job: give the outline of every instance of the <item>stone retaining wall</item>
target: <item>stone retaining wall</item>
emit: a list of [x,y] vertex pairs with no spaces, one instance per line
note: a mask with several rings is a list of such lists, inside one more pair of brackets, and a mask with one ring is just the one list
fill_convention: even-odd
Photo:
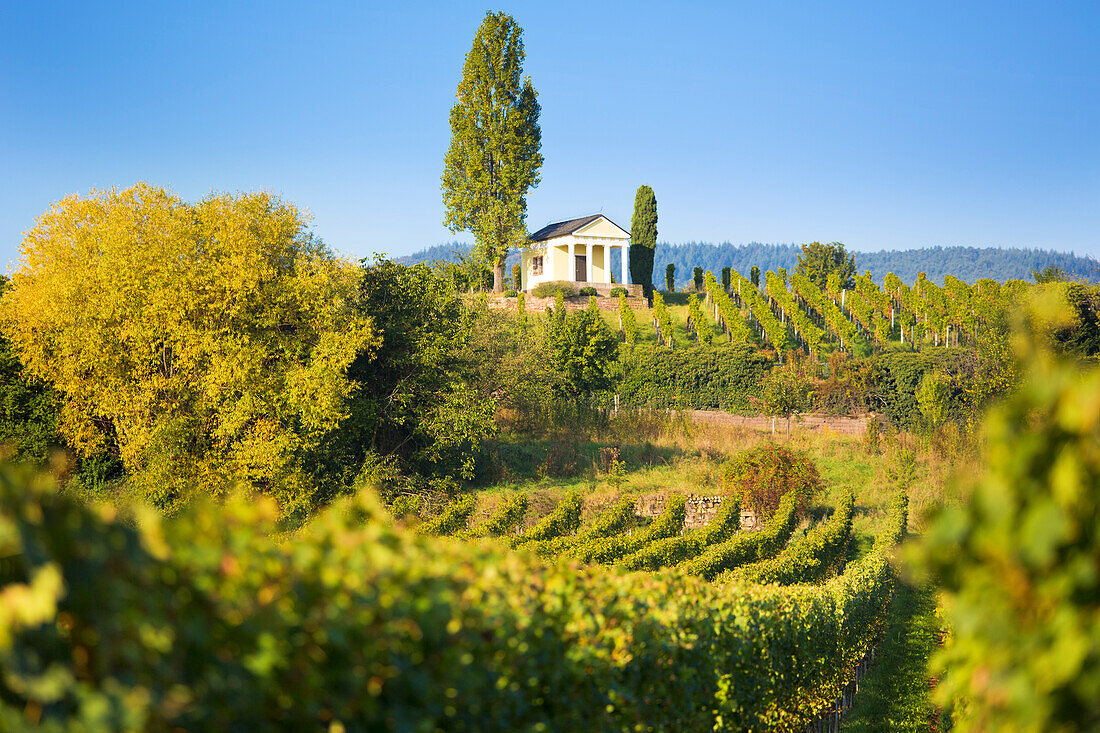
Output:
[[[525,310],[529,313],[544,313],[547,307],[553,307],[555,303],[555,297],[538,298],[527,294],[525,298]],[[490,295],[487,302],[490,308],[516,312],[518,299],[513,297],[495,296]],[[581,310],[587,307],[591,296],[576,296],[564,299],[564,304],[567,311]],[[600,297],[596,296],[597,308],[606,311],[618,311],[619,303],[619,298]],[[638,297],[626,297],[628,307],[632,309],[642,309],[648,307],[646,299]]]
[[[723,496],[693,496],[688,497],[686,501],[684,531],[706,526],[717,514],[723,502]],[[635,504],[635,514],[644,517],[655,517],[661,514],[664,509],[668,494],[661,493],[641,496]],[[755,514],[751,510],[742,510],[740,520],[740,530],[754,530],[758,528]]]

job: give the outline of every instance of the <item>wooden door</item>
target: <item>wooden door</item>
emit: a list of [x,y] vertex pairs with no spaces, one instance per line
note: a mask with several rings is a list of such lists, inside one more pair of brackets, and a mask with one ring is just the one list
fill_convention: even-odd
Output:
[[585,282],[587,277],[586,255],[575,255],[575,281]]

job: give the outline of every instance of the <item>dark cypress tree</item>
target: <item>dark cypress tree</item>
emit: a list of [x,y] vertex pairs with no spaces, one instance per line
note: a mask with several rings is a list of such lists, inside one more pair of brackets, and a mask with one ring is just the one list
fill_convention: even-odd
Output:
[[643,285],[646,296],[650,296],[653,288],[652,281],[654,258],[657,236],[658,213],[655,195],[651,187],[643,184],[637,189],[631,226],[631,245],[629,251],[629,270],[632,283]]
[[730,287],[731,283],[731,267],[727,266],[722,268],[721,275],[721,281],[723,290],[728,291]]
[[702,267],[694,267],[693,272],[693,282],[696,292],[701,291],[703,287],[704,271]]
[[759,287],[760,281],[760,270],[758,266],[752,265],[750,273],[750,280],[752,281],[753,285]]
[[669,263],[666,268],[665,280],[666,292],[675,292],[675,263]]

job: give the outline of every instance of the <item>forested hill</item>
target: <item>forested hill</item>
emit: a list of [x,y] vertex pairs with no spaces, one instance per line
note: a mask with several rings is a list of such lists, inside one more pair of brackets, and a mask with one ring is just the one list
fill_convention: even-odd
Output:
[[[1049,250],[1012,248],[931,247],[911,250],[883,250],[876,252],[854,252],[858,272],[870,271],[880,283],[885,273],[892,272],[906,282],[915,282],[918,272],[925,272],[932,281],[942,284],[945,273],[970,283],[982,278],[1004,281],[1010,279],[1031,279],[1033,269],[1041,270],[1049,266],[1058,266],[1072,279],[1083,278],[1093,282],[1100,282],[1100,262],[1093,258]],[[797,266],[798,245],[750,243],[744,245],[699,243],[671,244],[662,242],[657,245],[654,266],[654,284],[663,285],[665,267],[670,262],[676,265],[677,283],[686,284],[693,267],[699,266],[718,274],[723,267],[729,266],[747,276],[753,264],[765,271],[783,267],[792,270]],[[457,259],[456,252],[467,253],[470,246],[454,242],[434,246],[396,260],[405,264]],[[513,254],[509,259],[509,266],[518,258]]]

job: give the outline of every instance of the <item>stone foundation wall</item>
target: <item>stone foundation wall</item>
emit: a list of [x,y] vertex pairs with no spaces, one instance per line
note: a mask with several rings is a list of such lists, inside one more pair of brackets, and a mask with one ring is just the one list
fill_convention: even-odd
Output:
[[[684,531],[706,526],[717,514],[722,504],[723,496],[693,496],[686,498]],[[668,494],[659,493],[640,497],[635,504],[635,512],[638,516],[647,517],[655,517],[663,512]],[[758,528],[755,514],[749,510],[742,510],[740,518],[740,529],[746,531],[754,530]]]
[[[553,307],[555,303],[555,297],[540,298],[525,294],[525,310],[529,313],[544,313],[547,307]],[[518,298],[489,295],[488,304],[490,308],[516,312]],[[564,304],[567,311],[581,310],[587,307],[591,296],[577,296],[564,299]],[[597,307],[601,310],[618,312],[619,298],[600,297],[596,297]],[[626,297],[628,307],[632,309],[642,309],[648,307],[647,301],[643,298],[637,297]]]

